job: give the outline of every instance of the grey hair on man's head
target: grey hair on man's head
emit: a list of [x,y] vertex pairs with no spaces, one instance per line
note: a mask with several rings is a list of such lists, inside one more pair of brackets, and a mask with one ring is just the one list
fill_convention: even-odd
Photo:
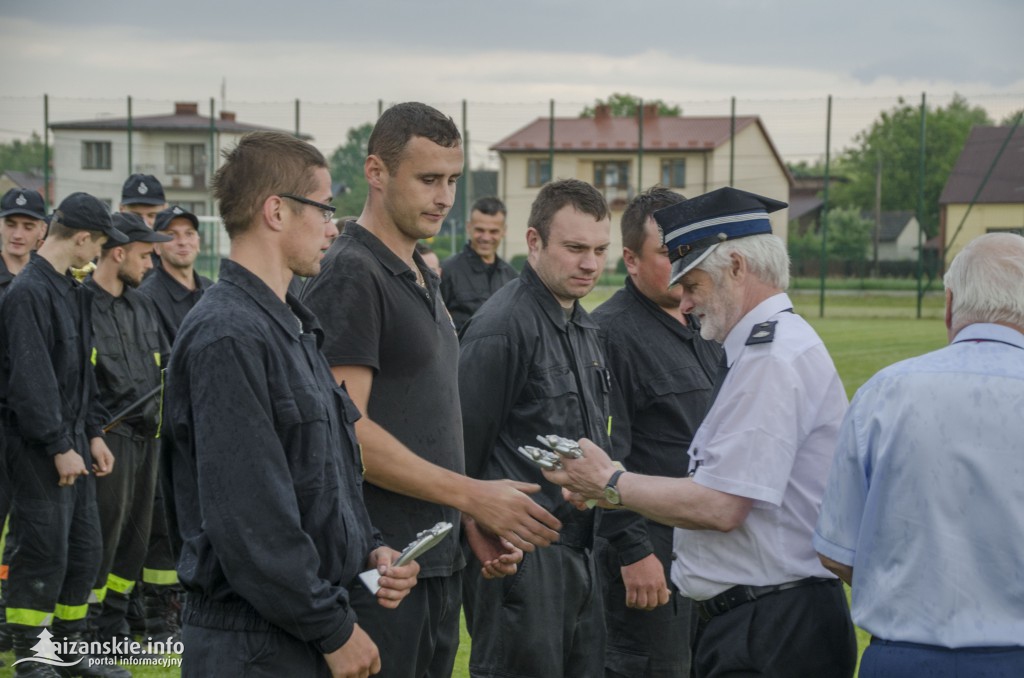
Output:
[[979,237],[968,243],[954,259],[944,277],[944,287],[952,293],[952,305],[951,310],[954,329],[959,329],[973,323],[1005,323],[1024,329],[1024,237],[1010,233],[990,233]]
[[760,234],[726,241],[714,246],[712,251],[696,266],[709,274],[716,283],[720,283],[724,269],[729,266],[731,254],[736,253],[743,256],[751,273],[763,282],[784,291],[788,288],[790,260],[785,244],[782,239],[772,234]]

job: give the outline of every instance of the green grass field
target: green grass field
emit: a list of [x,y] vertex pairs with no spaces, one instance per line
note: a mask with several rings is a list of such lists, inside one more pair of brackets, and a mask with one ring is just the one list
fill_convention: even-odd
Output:
[[[819,301],[816,291],[792,291],[795,310],[806,318],[821,336],[832,356],[849,397],[871,376],[880,369],[897,361],[941,347],[947,342],[943,319],[943,300],[941,294],[931,293],[923,299],[922,320],[916,320],[916,297],[911,293],[886,294],[877,292],[855,293],[831,292],[826,295],[824,318],[818,318]],[[470,640],[463,627],[462,641],[453,678],[468,678],[468,664]],[[170,678],[180,675],[176,669],[133,668],[133,674],[141,678]],[[610,296],[616,288],[596,288],[585,301],[585,307],[593,308]],[[0,671],[0,678],[13,675],[10,665],[14,658],[9,652],[0,655],[8,665]],[[858,630],[858,641],[862,651],[869,638]]]

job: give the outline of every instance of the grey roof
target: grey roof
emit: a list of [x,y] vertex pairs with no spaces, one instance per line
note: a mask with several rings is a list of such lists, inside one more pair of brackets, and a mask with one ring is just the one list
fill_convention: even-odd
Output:
[[4,173],[12,182],[22,188],[35,190],[41,194],[44,194],[44,188],[45,184],[43,176],[30,172],[7,170]]
[[[170,114],[132,117],[131,121],[132,129],[140,131],[210,131],[210,118],[196,114],[187,113],[185,114]],[[129,118],[105,118],[92,120],[50,123],[50,128],[54,130],[104,130],[127,131]],[[217,132],[240,134],[253,131],[275,131],[293,133],[287,130],[238,122],[234,120],[214,119],[214,127]],[[311,135],[299,134],[300,139],[311,139]]]
[[[1001,147],[1013,128],[1009,127],[987,127],[979,126],[973,128],[939,198],[939,204],[968,203],[973,199]],[[1024,203],[1024,126],[1018,126],[995,166],[987,183],[978,198],[978,203]]]
[[[901,211],[883,211],[880,216],[880,226],[879,239],[883,242],[895,242],[907,226],[916,216],[914,210],[903,210]],[[874,212],[866,210],[860,214],[864,219],[874,223]]]

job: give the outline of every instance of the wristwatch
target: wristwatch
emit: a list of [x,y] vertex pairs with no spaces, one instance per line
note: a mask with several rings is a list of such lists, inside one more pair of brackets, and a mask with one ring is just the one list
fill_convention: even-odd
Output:
[[620,469],[614,472],[608,481],[604,489],[604,499],[611,504],[617,505],[621,505],[622,500],[619,491],[616,486],[620,477],[625,471]]

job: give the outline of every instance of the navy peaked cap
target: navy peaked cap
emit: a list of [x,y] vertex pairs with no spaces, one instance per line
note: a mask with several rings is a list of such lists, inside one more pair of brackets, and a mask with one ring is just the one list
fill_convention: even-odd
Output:
[[717,244],[728,240],[772,232],[768,214],[787,207],[787,203],[730,187],[725,187],[655,211],[653,215],[663,234],[663,241],[667,248],[672,267],[669,285],[678,284],[680,278],[708,255]]

